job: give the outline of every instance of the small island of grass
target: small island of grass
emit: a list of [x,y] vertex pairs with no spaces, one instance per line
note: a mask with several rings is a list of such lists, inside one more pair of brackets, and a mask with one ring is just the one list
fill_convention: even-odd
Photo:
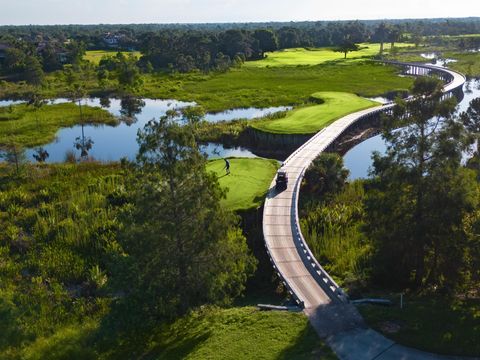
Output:
[[[46,105],[37,110],[24,104],[8,106],[0,108],[0,146],[7,146],[12,143],[25,147],[32,147],[46,144],[51,142],[55,139],[55,135],[60,128],[70,127],[82,123],[82,120],[78,106],[72,103],[62,103],[64,104]],[[105,124],[113,126],[118,125],[118,120],[112,114],[107,111],[97,107],[82,106],[83,123],[86,124]]]
[[358,96],[354,94],[341,92],[317,92],[311,97],[322,103],[318,105],[302,107],[292,111],[284,118],[272,120],[264,120],[252,122],[251,126],[256,129],[266,132],[280,134],[310,134],[315,133],[336,120],[350,113],[379,105],[378,103]]

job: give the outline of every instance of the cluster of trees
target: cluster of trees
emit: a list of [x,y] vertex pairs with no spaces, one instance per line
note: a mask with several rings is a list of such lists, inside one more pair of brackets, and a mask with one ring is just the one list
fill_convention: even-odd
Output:
[[18,79],[24,80],[34,85],[38,85],[43,81],[44,73],[62,69],[65,64],[74,64],[80,62],[85,52],[85,48],[82,43],[75,41],[69,41],[65,43],[60,43],[57,39],[47,42],[30,42],[13,38],[12,36],[0,37],[0,42],[3,46],[3,52],[0,61],[0,73],[11,76]]
[[[370,282],[388,288],[469,293],[480,285],[480,243],[478,239],[480,220],[480,174],[478,144],[480,129],[480,99],[473,100],[466,112],[457,115],[455,98],[442,99],[441,82],[432,78],[418,78],[413,87],[414,100],[399,101],[392,114],[386,117],[384,135],[387,142],[386,155],[375,154],[371,177],[361,183],[346,184],[346,175],[341,158],[332,154],[326,154],[317,159],[307,173],[304,185],[309,197],[304,212],[302,227],[317,256],[325,261],[327,267],[346,281],[353,279]],[[465,164],[464,157],[468,152],[470,157]],[[471,147],[476,144],[475,151]]]
[[[100,86],[104,87],[106,80],[117,80],[119,89],[121,93],[127,93],[134,92],[142,83],[140,73],[140,69],[137,65],[137,58],[132,54],[126,55],[119,51],[113,58],[109,56],[102,58],[96,71],[97,76]],[[145,71],[151,71],[151,64],[147,63]]]
[[196,69],[203,71],[216,70],[223,71],[234,65],[237,65],[247,60],[262,58],[265,52],[278,49],[279,41],[275,33],[270,30],[256,30],[252,32],[244,30],[228,30],[221,33],[196,32],[178,33],[173,32],[153,33],[146,33],[141,36],[139,48],[142,52],[141,64],[148,62],[155,68],[166,68],[170,67],[181,72],[186,72]]
[[[374,276],[381,283],[405,287],[409,286],[452,291],[478,287],[480,257],[478,240],[474,224],[478,223],[479,193],[478,170],[462,164],[462,157],[478,136],[478,101],[472,102],[468,112],[455,116],[455,99],[442,100],[441,84],[436,79],[420,78],[415,83],[414,89],[415,99],[409,102],[399,102],[387,124],[384,136],[388,144],[386,156],[374,155],[373,178],[366,184],[369,190],[366,205],[366,231],[374,243],[377,251],[375,255],[376,269]],[[478,151],[470,160],[477,164]]]

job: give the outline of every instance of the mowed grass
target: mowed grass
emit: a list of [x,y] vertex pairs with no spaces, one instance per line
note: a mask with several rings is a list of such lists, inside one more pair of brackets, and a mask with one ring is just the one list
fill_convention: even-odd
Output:
[[[406,296],[404,309],[400,309],[398,305],[399,295],[395,298],[397,305],[390,307],[382,307],[369,305],[359,306],[359,310],[370,326],[383,333],[388,337],[403,345],[409,346],[419,349],[440,354],[471,356],[480,356],[480,299],[464,300],[450,300],[439,297],[419,298]],[[389,324],[396,324],[399,328],[398,332],[385,332]]]
[[[86,51],[83,59],[89,61],[95,65],[98,65],[100,61],[103,57],[114,57],[118,52],[119,51],[111,50],[93,50],[89,51]],[[120,52],[127,56],[133,54],[136,58],[140,58],[141,54],[139,51],[134,51],[130,52],[126,51],[122,51]]]
[[[39,109],[36,113],[34,108],[22,104],[5,107],[0,108],[0,146],[5,146],[14,143],[23,147],[32,147],[49,143],[55,139],[55,135],[60,128],[69,127],[79,124],[81,120],[80,114],[78,106],[72,103],[62,103],[64,104],[46,105]],[[90,124],[106,124],[114,126],[118,124],[118,120],[111,114],[107,111],[96,107],[82,106],[83,116],[84,122]]]
[[370,100],[359,97],[354,94],[339,92],[317,92],[311,96],[324,102],[322,104],[300,108],[292,111],[284,118],[272,120],[267,120],[255,121],[251,123],[252,127],[265,132],[281,134],[310,134],[315,133],[324,127],[327,126],[336,120],[350,113],[378,105],[378,103]]
[[263,312],[251,307],[209,310],[197,313],[179,320],[171,326],[158,338],[159,342],[146,357],[150,359],[164,360],[189,359],[205,359],[240,360],[261,359],[265,360],[296,359],[336,359],[335,355],[319,339],[303,314],[299,313],[277,312]]
[[266,193],[273,178],[279,166],[278,162],[274,160],[257,158],[229,158],[230,166],[230,174],[226,176],[225,165],[225,161],[222,159],[209,161],[207,165],[207,170],[217,174],[219,182],[222,188],[227,189],[227,197],[223,201],[224,205],[232,210],[246,210],[252,208],[259,207],[263,202]]
[[[325,47],[323,48],[295,48],[272,52],[267,53],[265,59],[254,61],[246,62],[244,66],[249,67],[302,66],[306,66],[317,65],[329,61],[344,60],[344,54],[332,50],[335,48]],[[371,57],[377,55],[380,50],[380,43],[359,43],[360,51],[350,52],[347,55],[347,60],[352,59],[357,59],[365,57]],[[414,44],[406,43],[397,43],[394,47],[403,48],[414,46]],[[388,53],[391,47],[389,43],[384,43],[384,52]]]
[[238,307],[230,309],[204,308],[154,330],[142,337],[145,343],[136,343],[102,351],[91,345],[98,327],[98,321],[86,321],[82,325],[67,327],[47,338],[40,338],[18,352],[0,353],[0,357],[10,359],[40,360],[83,359],[133,359],[166,360],[194,359],[243,360],[258,359],[267,360],[314,359],[331,360],[336,358],[330,349],[319,339],[303,313],[273,312],[262,312],[252,307]]

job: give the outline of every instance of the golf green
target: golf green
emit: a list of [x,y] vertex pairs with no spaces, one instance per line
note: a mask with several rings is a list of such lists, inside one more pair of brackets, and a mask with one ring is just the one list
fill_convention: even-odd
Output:
[[269,159],[255,158],[229,158],[230,166],[230,174],[227,175],[225,169],[225,161],[222,159],[209,161],[206,169],[216,173],[221,187],[227,189],[227,196],[223,203],[232,210],[244,210],[260,206],[268,189],[271,182],[274,177],[279,165],[277,161]]
[[281,134],[310,134],[315,133],[332,122],[350,113],[378,105],[378,103],[358,96],[354,94],[341,92],[316,92],[312,97],[324,103],[318,105],[308,106],[299,108],[292,111],[283,118],[272,120],[263,120],[251,122],[251,126],[256,129],[266,132]]

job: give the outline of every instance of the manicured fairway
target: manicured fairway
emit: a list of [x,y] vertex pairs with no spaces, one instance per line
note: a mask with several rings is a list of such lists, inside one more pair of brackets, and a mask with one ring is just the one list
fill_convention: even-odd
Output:
[[[266,59],[248,62],[243,66],[250,67],[263,67],[310,65],[317,65],[329,61],[340,60],[344,60],[344,53],[333,52],[332,48],[314,48],[310,49],[300,48],[289,49],[268,53]],[[359,44],[361,50],[348,53],[347,59],[355,59],[377,55],[380,49],[380,44],[376,43],[371,44],[367,43]],[[403,43],[399,43],[394,46],[397,47],[404,47],[413,46],[413,44]],[[390,44],[384,44],[384,49],[387,53],[390,49]]]
[[225,163],[223,159],[215,160],[210,161],[207,166],[207,170],[215,172],[217,174],[221,186],[228,189],[227,198],[223,201],[227,207],[233,210],[242,210],[260,206],[272,180],[279,166],[277,161],[273,160],[257,158],[230,158],[229,161],[231,165],[229,175],[225,175],[224,167]]
[[[46,105],[39,109],[37,115],[33,108],[23,104],[0,108],[0,146],[8,144],[13,142],[24,147],[31,147],[46,144],[54,140],[56,132],[61,128],[73,126],[80,123],[81,120],[78,106],[71,103],[62,103],[64,104]],[[82,106],[84,123],[95,124],[102,124],[115,125],[119,123],[112,114],[105,110],[97,107]]]
[[[118,51],[112,50],[93,50],[91,51],[86,51],[84,58],[86,60],[91,62],[96,65],[98,65],[101,59],[105,56],[112,57],[116,55]],[[127,55],[132,54],[136,57],[139,58],[141,55],[141,53],[137,51],[129,52],[123,51],[120,53],[122,53],[127,56]]]
[[252,127],[262,131],[281,134],[308,134],[315,133],[335,120],[350,113],[378,105],[376,102],[362,98],[350,93],[336,92],[319,92],[312,95],[312,97],[318,98],[324,101],[322,104],[300,108],[292,111],[284,118],[273,120],[265,120],[252,122]]

